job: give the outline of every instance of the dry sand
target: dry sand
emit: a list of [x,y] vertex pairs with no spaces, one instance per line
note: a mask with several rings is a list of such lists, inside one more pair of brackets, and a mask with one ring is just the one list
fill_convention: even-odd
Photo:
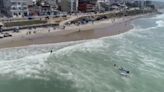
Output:
[[[131,20],[133,20],[139,17],[144,16],[142,15],[139,15],[135,16],[130,16],[122,18],[112,19],[110,19],[102,21],[95,22],[94,24],[89,24],[78,26],[73,26],[75,25],[69,26],[68,26],[64,29],[59,29],[61,28],[54,30],[49,28],[44,28],[28,30],[21,30],[21,32],[19,33],[12,33],[13,35],[13,37],[8,38],[0,39],[0,48],[18,47],[22,46],[39,44],[56,43],[62,42],[73,41],[82,40],[99,38],[103,37],[108,36],[119,34],[127,31],[134,27],[131,26],[133,25],[130,25]],[[27,35],[27,31],[28,32],[31,31],[32,33],[31,35]],[[35,35],[34,33],[33,35],[33,31],[36,31]],[[52,31],[48,32],[49,29]],[[112,21],[115,20],[114,22]]]

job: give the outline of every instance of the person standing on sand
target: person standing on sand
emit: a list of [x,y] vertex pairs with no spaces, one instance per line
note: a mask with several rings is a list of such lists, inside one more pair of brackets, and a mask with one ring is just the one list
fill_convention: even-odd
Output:
[[29,36],[31,33],[31,31],[29,31]]
[[65,25],[64,24],[63,29],[65,29]]
[[36,31],[33,31],[34,34],[36,34]]
[[94,24],[94,20],[92,20],[92,24]]
[[51,32],[51,28],[49,28],[48,32]]

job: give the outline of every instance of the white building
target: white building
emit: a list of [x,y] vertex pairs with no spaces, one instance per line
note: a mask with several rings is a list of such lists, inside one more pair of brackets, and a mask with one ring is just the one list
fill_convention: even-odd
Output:
[[111,1],[109,0],[97,0],[97,2],[101,2],[108,3]]
[[115,3],[119,3],[118,4],[126,2],[128,0],[108,0],[111,4]]
[[78,11],[78,8],[79,0],[61,0],[60,3],[61,11],[70,12],[74,12]]
[[99,11],[105,11],[107,9],[104,7],[109,7],[110,3],[110,1],[108,0],[97,0],[97,4],[96,4]]
[[28,5],[32,3],[32,0],[2,0],[3,9],[2,9],[4,13],[8,16],[13,17],[18,17],[27,16],[28,14]]

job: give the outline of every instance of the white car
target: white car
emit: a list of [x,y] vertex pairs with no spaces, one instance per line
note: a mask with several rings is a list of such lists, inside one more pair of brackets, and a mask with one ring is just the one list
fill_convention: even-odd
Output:
[[4,36],[3,34],[0,34],[0,39],[5,37]]
[[3,33],[3,36],[6,37],[12,37],[12,35],[8,33]]

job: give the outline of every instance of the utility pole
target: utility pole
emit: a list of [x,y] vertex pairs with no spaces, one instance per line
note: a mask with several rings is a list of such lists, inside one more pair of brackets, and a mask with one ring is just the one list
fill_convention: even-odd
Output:
[[145,8],[145,0],[143,0],[143,15],[145,12],[144,13]]
[[79,4],[79,0],[76,0],[76,12],[78,12]]
[[126,2],[127,1],[123,0],[123,7],[124,5],[123,12],[123,16],[127,15],[126,14]]

